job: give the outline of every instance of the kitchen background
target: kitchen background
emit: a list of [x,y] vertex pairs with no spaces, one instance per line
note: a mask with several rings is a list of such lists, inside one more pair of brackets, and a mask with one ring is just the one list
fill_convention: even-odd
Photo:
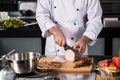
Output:
[[[120,27],[120,0],[100,0],[102,6],[103,12],[103,25],[106,31],[107,30],[108,30],[108,34],[107,32],[106,34],[104,30],[101,33],[95,45],[93,46],[89,46],[89,55],[117,55],[119,51],[120,47],[120,35],[119,35],[116,37],[114,37],[114,34],[111,38],[111,34],[110,35],[109,32],[110,29],[110,33],[112,33],[117,34],[116,31],[112,32],[112,29]],[[43,51],[44,47],[45,46],[41,46],[44,45],[44,38],[43,40],[40,36],[34,37],[33,36],[25,37],[25,36],[21,34],[20,38],[16,33],[12,34],[16,36],[8,36],[11,34],[5,34],[7,35],[1,34],[1,33],[5,32],[5,30],[0,30],[0,50],[0,55],[6,54],[9,51],[13,49],[16,49],[16,52],[26,52],[30,51],[39,52],[43,54],[44,50]],[[1,19],[7,18],[8,16],[11,17],[16,17],[24,20],[31,21],[35,21],[36,2],[36,0],[2,0],[0,2],[0,7]],[[29,28],[31,29],[35,28],[33,27]],[[109,43],[107,42],[111,42],[109,47]],[[107,44],[107,49],[106,46],[106,42]],[[8,33],[9,31],[9,30],[7,31]],[[42,34],[37,34],[40,35]],[[107,36],[107,41],[106,39]],[[36,35],[35,33],[34,35]],[[105,35],[107,34],[109,35]]]

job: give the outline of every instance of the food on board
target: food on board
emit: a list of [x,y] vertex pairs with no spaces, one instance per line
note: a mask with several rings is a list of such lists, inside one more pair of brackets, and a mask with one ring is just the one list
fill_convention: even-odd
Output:
[[73,62],[77,60],[78,58],[75,54],[71,49],[67,49],[69,50],[66,50],[65,54],[65,58],[68,62],[69,61]]
[[61,62],[55,62],[51,61],[47,60],[49,61],[45,60],[47,58],[42,57],[44,58],[40,58],[42,59],[38,60],[38,64],[37,65],[41,68],[60,68],[62,66]]
[[48,57],[43,57],[38,60],[37,63],[37,69],[44,72],[45,70],[45,72],[48,71],[53,70],[51,71],[65,72],[90,72],[92,70],[93,66],[93,58],[91,57],[80,58],[79,60],[73,62],[69,61],[63,62],[53,62],[53,61],[55,57],[56,56],[53,57],[49,56],[51,57],[46,56]]
[[90,58],[82,58],[78,61],[81,61],[81,63],[75,65],[74,68],[78,68],[88,66],[92,65],[92,59]]
[[65,56],[55,56],[55,57],[53,61],[54,62],[66,62],[65,58],[63,57]]
[[66,49],[65,55],[53,56],[54,57],[49,56],[43,57],[38,60],[38,67],[40,70],[43,69],[41,70],[46,69],[48,70],[51,69],[49,70],[54,69],[61,70],[62,72],[61,68],[62,69],[64,70],[65,68],[68,69],[69,72],[69,69],[79,69],[80,67],[84,68],[85,67],[91,68],[91,67],[93,63],[93,58],[89,57],[77,57],[75,53],[75,52],[70,49],[68,49],[67,51]]

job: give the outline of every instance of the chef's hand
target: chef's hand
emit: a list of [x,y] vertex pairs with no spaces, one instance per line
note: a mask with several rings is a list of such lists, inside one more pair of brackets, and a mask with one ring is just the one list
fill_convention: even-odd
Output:
[[66,43],[66,39],[62,31],[61,31],[59,27],[55,26],[52,27],[52,28],[48,30],[52,35],[53,33],[55,43],[58,45],[63,47]]
[[86,45],[92,40],[90,39],[86,36],[83,35],[73,46],[73,49],[77,49],[81,55],[82,54],[84,53],[86,49]]

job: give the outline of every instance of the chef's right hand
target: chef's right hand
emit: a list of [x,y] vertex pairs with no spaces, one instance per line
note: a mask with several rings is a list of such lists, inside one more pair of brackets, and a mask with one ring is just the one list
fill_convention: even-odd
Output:
[[63,33],[60,29],[59,27],[55,26],[54,26],[48,30],[52,35],[53,33],[55,43],[58,45],[63,47],[66,43],[66,39]]

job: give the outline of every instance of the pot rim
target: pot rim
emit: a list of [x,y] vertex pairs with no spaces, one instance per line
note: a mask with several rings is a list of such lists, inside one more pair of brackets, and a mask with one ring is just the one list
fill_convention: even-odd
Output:
[[[22,60],[20,61],[25,60],[31,60],[39,58],[41,55],[39,52],[19,52],[21,53],[18,52],[16,53],[14,53],[6,57],[7,60],[11,61],[15,61]],[[24,57],[22,58],[18,56],[20,56]],[[27,55],[27,59],[26,57]],[[34,54],[35,54],[35,55],[34,56]]]

